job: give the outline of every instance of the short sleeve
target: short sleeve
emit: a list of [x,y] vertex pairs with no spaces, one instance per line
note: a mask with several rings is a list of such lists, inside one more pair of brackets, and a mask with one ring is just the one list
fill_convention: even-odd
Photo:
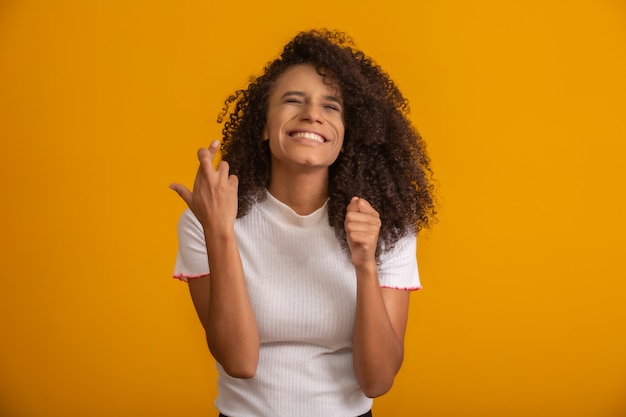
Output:
[[190,209],[186,209],[180,216],[178,224],[178,249],[173,277],[186,282],[189,278],[195,278],[208,275],[209,271],[208,259],[204,234],[203,227]]
[[415,235],[411,234],[400,239],[391,250],[385,252],[381,255],[380,264],[378,269],[380,286],[384,288],[389,288],[405,290],[417,290],[421,288],[417,262],[417,241]]

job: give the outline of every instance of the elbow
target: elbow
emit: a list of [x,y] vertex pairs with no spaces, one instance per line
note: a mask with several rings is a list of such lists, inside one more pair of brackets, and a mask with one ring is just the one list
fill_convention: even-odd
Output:
[[367,397],[372,398],[380,397],[390,391],[393,385],[396,376],[402,364],[402,356],[399,357],[396,363],[387,367],[380,367],[373,369],[369,369],[365,373],[363,369],[359,370],[355,369],[355,371],[358,383],[362,391]]
[[258,362],[258,356],[257,356],[251,354],[244,357],[225,357],[219,358],[215,355],[213,355],[226,374],[233,378],[242,379],[250,379],[254,377],[256,373]]
[[258,350],[256,354],[252,353],[222,357],[218,358],[215,354],[213,355],[226,374],[233,378],[242,379],[250,379],[254,377],[256,373],[258,362]]
[[379,397],[387,393],[391,388],[393,384],[393,380],[388,382],[374,381],[370,383],[364,384],[360,384],[361,389],[366,396],[370,398],[374,398]]
[[[226,347],[214,346],[209,342],[209,350],[216,361],[226,374],[232,378],[243,379],[250,379],[254,377],[256,373],[259,359],[259,347],[258,342],[255,344],[249,344],[246,346]],[[208,336],[206,341],[209,341]]]
[[250,379],[254,377],[256,373],[256,366],[244,366],[243,364],[238,366],[222,366],[224,370],[230,377],[240,379]]

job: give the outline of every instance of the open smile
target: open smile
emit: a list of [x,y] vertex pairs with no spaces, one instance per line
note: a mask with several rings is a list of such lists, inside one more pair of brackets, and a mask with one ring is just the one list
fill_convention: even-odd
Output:
[[289,136],[292,138],[297,139],[303,139],[309,141],[317,142],[320,143],[324,143],[328,141],[326,138],[319,134],[313,132],[299,131],[292,131],[294,132],[289,132]]

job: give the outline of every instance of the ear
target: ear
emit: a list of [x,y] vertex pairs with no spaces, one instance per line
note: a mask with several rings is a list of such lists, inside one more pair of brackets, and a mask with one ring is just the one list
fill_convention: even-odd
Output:
[[265,127],[263,131],[262,142],[268,141],[269,139],[269,133],[266,128]]

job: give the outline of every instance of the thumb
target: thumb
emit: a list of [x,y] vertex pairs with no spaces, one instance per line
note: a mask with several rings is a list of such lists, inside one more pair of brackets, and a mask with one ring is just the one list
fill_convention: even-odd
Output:
[[176,192],[185,202],[189,207],[191,206],[192,196],[192,192],[183,185],[177,183],[173,183],[168,187],[170,188]]
[[353,196],[347,206],[347,211],[360,211],[358,205],[359,197],[355,196]]

